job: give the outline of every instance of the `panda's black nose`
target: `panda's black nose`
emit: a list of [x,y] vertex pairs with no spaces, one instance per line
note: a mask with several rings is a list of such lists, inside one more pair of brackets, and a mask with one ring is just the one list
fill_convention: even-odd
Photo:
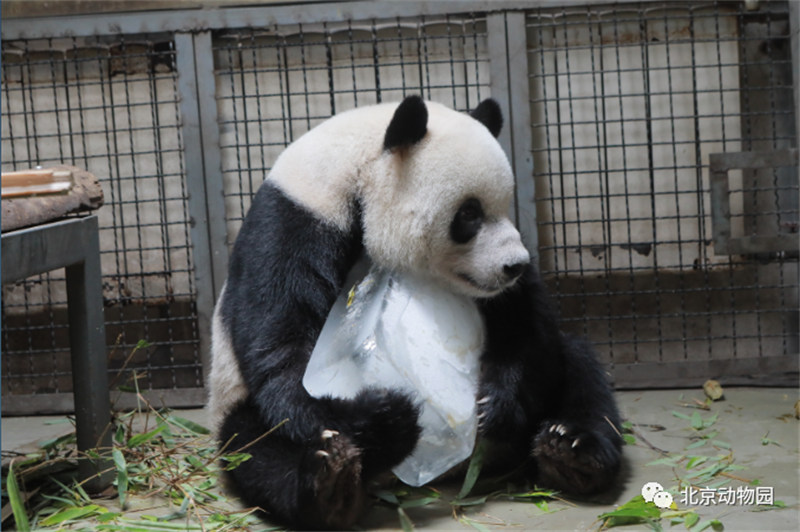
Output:
[[504,265],[503,270],[504,273],[508,279],[514,279],[518,277],[523,273],[526,263],[518,263],[514,264],[510,264]]

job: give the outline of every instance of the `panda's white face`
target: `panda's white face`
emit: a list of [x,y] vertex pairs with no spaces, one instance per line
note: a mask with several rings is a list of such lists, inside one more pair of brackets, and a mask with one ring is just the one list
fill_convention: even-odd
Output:
[[[354,199],[360,204],[364,245],[373,262],[388,269],[432,276],[460,293],[473,297],[492,297],[513,283],[530,257],[508,216],[514,187],[513,175],[507,159],[495,136],[502,121],[499,111],[482,121],[444,106],[411,97],[400,104],[381,104],[342,113],[311,130],[287,148],[273,167],[269,179],[297,202],[343,231],[350,231],[354,218]],[[494,132],[490,132],[492,116],[499,121]],[[400,116],[400,128],[392,129]],[[491,104],[483,109],[496,110]]]
[[474,196],[465,200],[458,209],[453,217],[450,228],[449,243],[441,245],[449,247],[448,253],[440,255],[437,260],[433,260],[434,271],[451,284],[456,290],[472,297],[488,297],[498,294],[515,282],[530,259],[529,254],[522,244],[519,233],[508,218],[487,215],[480,200]]
[[400,152],[386,153],[383,158],[386,166],[372,176],[378,187],[367,186],[364,215],[365,244],[374,261],[386,267],[435,277],[460,293],[477,298],[494,296],[510,286],[518,279],[530,257],[508,215],[513,193],[513,175],[505,154],[487,127],[468,115],[428,103],[430,117],[424,139]]

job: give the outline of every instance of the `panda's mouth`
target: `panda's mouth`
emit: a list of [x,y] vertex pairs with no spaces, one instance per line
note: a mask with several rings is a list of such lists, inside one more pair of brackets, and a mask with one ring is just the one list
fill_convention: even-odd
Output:
[[458,278],[465,282],[473,288],[480,292],[480,297],[491,297],[500,293],[508,286],[503,283],[498,283],[493,286],[491,286],[481,283],[465,273],[457,273]]

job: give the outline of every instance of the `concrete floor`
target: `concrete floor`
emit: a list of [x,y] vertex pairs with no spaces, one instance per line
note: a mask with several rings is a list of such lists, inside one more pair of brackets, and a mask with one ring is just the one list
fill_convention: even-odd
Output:
[[[713,404],[708,412],[682,406],[704,398],[702,391],[687,390],[629,391],[616,394],[624,417],[633,423],[636,431],[652,446],[670,453],[713,456],[732,452],[736,464],[743,467],[731,474],[747,481],[759,480],[761,488],[772,488],[775,500],[785,502],[786,508],[759,512],[759,506],[744,504],[693,505],[681,503],[679,494],[675,499],[680,509],[694,509],[702,519],[719,519],[727,530],[800,530],[799,482],[800,462],[800,424],[793,414],[799,394],[797,389],[733,388],[725,390],[725,400]],[[493,500],[483,505],[469,508],[464,515],[484,528],[522,530],[596,530],[600,525],[597,517],[638,495],[646,482],[658,482],[667,490],[677,488],[676,474],[686,476],[685,461],[677,466],[647,464],[659,458],[659,453],[640,440],[637,445],[627,445],[624,484],[617,492],[592,501],[550,501],[548,514],[530,503]],[[48,424],[59,417],[2,418],[2,450],[34,450],[36,442],[69,431],[65,424]],[[475,526],[456,520],[448,502],[458,490],[459,485],[436,485],[443,493],[441,502],[408,509],[407,513],[418,530],[475,530]],[[691,428],[691,421],[672,415],[673,411],[689,415],[698,411],[705,420],[717,412],[718,418],[711,429],[719,432],[713,439],[730,444],[730,451],[708,445],[686,451],[697,432]],[[396,510],[378,505],[369,511],[361,523],[365,529],[397,530],[400,526]],[[204,415],[202,410],[182,411],[180,415],[202,423]],[[730,478],[729,487],[746,486],[746,481]],[[158,515],[149,500],[150,515]],[[645,526],[637,525],[626,529],[643,530]],[[670,529],[668,520],[662,520],[663,528]]]

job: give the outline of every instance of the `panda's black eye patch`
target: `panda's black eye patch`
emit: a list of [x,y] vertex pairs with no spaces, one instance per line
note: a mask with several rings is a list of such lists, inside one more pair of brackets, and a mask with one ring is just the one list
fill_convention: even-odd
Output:
[[480,201],[475,198],[470,198],[463,202],[459,208],[450,226],[450,235],[452,240],[460,245],[468,242],[476,236],[483,222],[484,214]]

